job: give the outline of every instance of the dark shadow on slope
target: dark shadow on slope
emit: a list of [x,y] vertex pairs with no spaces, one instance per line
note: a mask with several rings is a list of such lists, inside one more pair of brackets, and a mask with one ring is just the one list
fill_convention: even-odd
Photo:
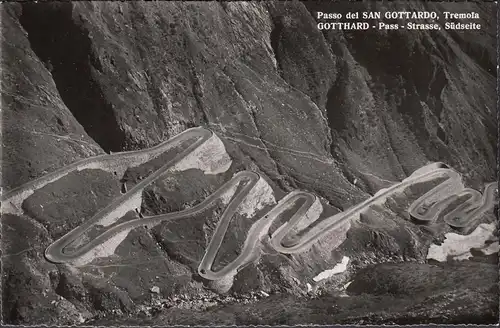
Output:
[[[466,54],[480,66],[484,71],[493,76],[496,76],[496,72],[495,65],[492,58],[485,47],[479,42],[475,40],[471,39],[466,39],[461,31],[449,30],[448,29],[448,33],[453,40],[459,45],[462,51]],[[482,37],[478,39],[482,41]]]
[[273,21],[274,25],[274,27],[270,35],[270,43],[273,50],[278,70],[278,73],[283,77],[283,71],[281,66],[281,62],[279,45],[282,32],[284,28],[282,20],[282,17],[279,17]]
[[327,93],[327,99],[325,107],[326,107],[328,122],[333,131],[340,132],[347,128],[348,119],[346,111],[346,107],[343,102],[344,100],[343,96],[345,93],[345,80],[344,78],[347,74],[348,68],[345,62],[339,69],[338,77]]
[[63,101],[88,134],[107,152],[112,151],[117,152],[123,149],[125,142],[125,133],[120,128],[111,104],[107,102],[100,87],[95,83],[95,73],[102,70],[101,64],[92,50],[88,31],[72,17],[72,3],[25,3],[20,21],[26,31],[33,50],[51,71],[54,81]]

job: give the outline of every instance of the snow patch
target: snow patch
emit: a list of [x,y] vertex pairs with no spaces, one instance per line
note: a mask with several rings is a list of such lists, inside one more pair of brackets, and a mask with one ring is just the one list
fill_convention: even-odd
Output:
[[90,251],[83,255],[78,257],[72,264],[77,267],[85,265],[91,262],[96,258],[104,257],[108,257],[114,254],[117,248],[125,239],[129,235],[129,230],[125,230],[117,234],[103,243],[95,247]]
[[114,223],[119,219],[124,216],[130,211],[135,211],[135,209],[140,209],[142,204],[142,192],[137,192],[136,194],[131,196],[131,197],[128,201],[124,202],[118,206],[112,211],[104,216],[99,220],[98,224],[104,226],[102,227],[107,227]]
[[312,279],[316,282],[329,278],[336,274],[342,273],[342,272],[346,271],[348,263],[349,263],[349,258],[350,257],[344,256],[341,262],[336,265],[333,269],[323,271],[315,277]]
[[276,203],[273,190],[267,182],[261,177],[246,197],[244,201],[239,205],[238,209],[238,213],[245,216],[249,218],[253,217],[257,212],[267,205],[275,204]]
[[170,169],[173,171],[184,171],[190,169],[199,169],[206,174],[215,175],[225,172],[230,168],[232,161],[226,151],[223,142],[214,134],[210,138],[181,160]]
[[[488,224],[484,223],[478,226],[470,235],[461,235],[454,233],[447,233],[445,236],[446,240],[440,245],[431,245],[428,251],[427,259],[433,259],[444,263],[449,257],[456,260],[467,260],[473,256],[470,251],[472,248],[481,250],[486,255],[498,253],[500,249],[498,239],[494,234],[497,226],[493,223]],[[495,241],[487,246],[485,241]]]
[[234,195],[237,189],[238,185],[239,184],[233,184],[230,188],[225,191],[220,197],[221,200],[224,205],[228,205],[230,201]]

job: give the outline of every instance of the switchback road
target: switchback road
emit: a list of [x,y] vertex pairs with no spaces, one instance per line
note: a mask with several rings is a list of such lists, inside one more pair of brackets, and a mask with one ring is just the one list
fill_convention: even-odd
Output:
[[[129,211],[141,207],[143,189],[163,176],[186,158],[190,157],[189,165],[200,168],[210,162],[208,173],[215,174],[228,169],[228,160],[221,141],[211,131],[200,128],[192,128],[157,146],[144,150],[97,156],[79,161],[34,180],[2,195],[2,213],[19,213],[23,201],[38,189],[74,171],[92,168],[113,172],[121,177],[127,168],[142,164],[185,142],[190,142],[189,146],[180,152],[172,159],[81,225],[52,243],[45,251],[46,259],[54,263],[74,263],[84,257],[95,258],[95,249],[115,236],[141,226],[153,227],[164,221],[179,220],[193,216],[207,209],[218,200],[232,193],[228,204],[221,216],[198,268],[199,275],[209,280],[219,280],[229,276],[234,276],[239,269],[260,255],[259,245],[263,236],[267,235],[272,224],[299,201],[303,200],[302,205],[271,235],[270,244],[276,251],[289,254],[306,251],[317,241],[326,235],[342,227],[370,206],[375,204],[382,205],[389,196],[400,193],[416,184],[442,179],[443,181],[412,203],[408,209],[410,216],[419,222],[429,223],[436,220],[450,204],[458,199],[469,198],[444,216],[444,220],[450,225],[457,228],[465,228],[493,207],[497,194],[497,183],[489,183],[482,194],[464,186],[460,174],[442,163],[433,163],[418,170],[401,182],[379,191],[373,196],[359,204],[345,211],[321,220],[322,206],[318,197],[311,193],[303,191],[294,191],[285,196],[262,217],[253,224],[249,230],[242,248],[237,258],[218,271],[212,270],[214,260],[221,246],[232,218],[253,189],[268,185],[257,172],[243,171],[236,174],[216,191],[196,206],[182,211],[155,216],[143,217],[112,226],[86,244],[73,251],[68,251],[67,247],[80,238],[94,226],[108,226]],[[291,242],[287,240],[316,222],[320,221],[305,233]],[[213,166],[223,165],[222,169]],[[205,152],[199,150],[205,147]]]

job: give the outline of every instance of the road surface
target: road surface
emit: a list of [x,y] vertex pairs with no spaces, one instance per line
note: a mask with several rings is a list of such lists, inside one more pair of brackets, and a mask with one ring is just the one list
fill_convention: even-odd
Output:
[[68,246],[96,225],[107,226],[132,208],[140,208],[144,188],[163,176],[174,166],[187,156],[194,153],[208,141],[215,137],[211,131],[201,128],[192,128],[150,149],[96,156],[69,165],[32,181],[2,195],[2,213],[18,212],[23,201],[36,190],[76,170],[96,168],[122,175],[128,167],[140,165],[185,142],[190,141],[189,146],[180,152],[172,159],[81,225],[52,243],[45,251],[45,256],[48,261],[55,263],[74,263],[80,258],[89,254],[97,247],[117,235],[141,226],[153,227],[164,221],[181,220],[202,212],[227,193],[236,190],[219,220],[216,228],[198,268],[199,275],[209,280],[219,280],[229,276],[234,276],[239,269],[260,255],[259,244],[275,220],[298,201],[304,200],[299,209],[271,235],[270,244],[276,251],[289,254],[303,252],[310,248],[317,240],[343,226],[370,206],[376,204],[382,205],[389,196],[400,193],[416,184],[442,179],[441,183],[426,193],[411,204],[408,210],[411,217],[420,222],[428,223],[436,220],[446,207],[458,199],[469,197],[466,201],[444,216],[445,221],[450,225],[457,228],[464,228],[476,220],[485,212],[493,208],[497,193],[497,182],[486,185],[483,195],[477,191],[464,187],[460,174],[442,163],[433,163],[419,169],[401,182],[381,190],[365,201],[345,211],[324,219],[291,243],[284,239],[309,226],[319,219],[322,207],[318,197],[311,193],[297,190],[288,194],[251,226],[241,251],[237,258],[218,271],[212,271],[213,263],[225,236],[232,218],[251,191],[262,178],[258,173],[247,171],[239,172],[210,196],[194,207],[178,212],[139,218],[115,225],[84,245],[71,252],[67,250]]

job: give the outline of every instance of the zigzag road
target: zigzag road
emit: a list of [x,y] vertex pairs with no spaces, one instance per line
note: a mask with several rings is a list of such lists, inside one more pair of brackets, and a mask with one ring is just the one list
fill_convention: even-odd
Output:
[[378,192],[374,196],[343,212],[322,220],[299,238],[291,242],[287,238],[306,228],[318,220],[322,211],[321,201],[314,194],[302,191],[293,191],[278,202],[270,211],[251,226],[241,251],[237,258],[219,271],[212,270],[214,260],[221,246],[232,218],[242,204],[248,197],[253,189],[268,185],[258,173],[247,171],[239,172],[210,196],[194,207],[178,212],[135,219],[113,226],[86,244],[69,253],[67,247],[94,226],[98,225],[107,226],[133,208],[140,208],[143,189],[167,173],[188,157],[188,167],[204,167],[206,172],[213,174],[220,172],[214,166],[223,166],[225,171],[230,163],[221,141],[211,131],[200,128],[192,128],[154,147],[144,150],[96,156],[69,165],[12,190],[2,196],[2,213],[19,213],[22,202],[35,191],[73,171],[92,168],[96,168],[122,175],[128,167],[140,165],[185,142],[194,139],[189,146],[122,196],[97,213],[89,220],[57,240],[46,249],[45,254],[47,260],[56,263],[76,263],[83,257],[95,257],[95,249],[118,234],[125,233],[139,226],[152,227],[164,221],[183,219],[204,211],[216,201],[235,191],[222,215],[198,268],[199,275],[209,280],[218,280],[235,275],[240,268],[259,255],[259,244],[275,220],[300,200],[305,200],[298,210],[271,235],[270,244],[276,251],[289,254],[303,252],[310,248],[312,244],[324,236],[342,227],[370,206],[376,204],[380,205],[391,195],[399,193],[416,184],[444,178],[442,182],[412,203],[408,210],[410,215],[417,221],[426,223],[434,221],[453,202],[462,197],[469,196],[467,200],[445,215],[444,219],[449,225],[459,229],[466,228],[493,207],[497,194],[497,182],[489,183],[485,188],[483,195],[477,191],[464,187],[460,174],[442,163],[433,163],[418,170],[401,182]]

